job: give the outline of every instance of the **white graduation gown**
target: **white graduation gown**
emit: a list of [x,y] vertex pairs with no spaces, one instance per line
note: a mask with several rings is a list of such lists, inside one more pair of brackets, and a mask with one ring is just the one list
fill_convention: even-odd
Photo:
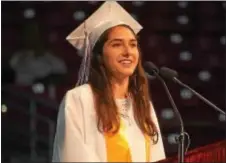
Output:
[[[105,142],[105,138],[103,134],[98,131],[95,116],[94,101],[91,88],[87,83],[83,85],[75,88],[68,91],[65,96],[63,101],[60,106],[57,123],[56,132],[53,149],[53,156],[52,161],[55,162],[107,162],[106,146]],[[145,140],[143,136],[136,123],[132,123],[132,127],[128,127],[127,132],[128,144],[129,144],[132,160],[134,162],[146,162],[145,157]],[[150,162],[153,162],[165,159],[165,153],[160,130],[156,114],[152,106],[151,111],[153,120],[156,125],[159,132],[159,140],[157,144],[150,143]]]

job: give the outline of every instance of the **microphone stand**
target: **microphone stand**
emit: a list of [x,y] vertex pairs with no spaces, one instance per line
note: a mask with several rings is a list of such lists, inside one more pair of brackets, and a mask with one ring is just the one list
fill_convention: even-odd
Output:
[[153,72],[158,79],[160,80],[163,85],[168,97],[174,111],[179,119],[180,123],[180,133],[178,137],[177,136],[176,140],[178,144],[178,163],[184,163],[185,147],[184,149],[185,135],[184,124],[181,116],[171,95],[167,86],[164,80],[160,77],[158,73],[154,70]]
[[212,107],[216,110],[225,115],[226,115],[225,112],[215,105],[208,100],[200,94],[193,89],[187,85],[181,82],[178,78],[174,77],[173,76],[173,81],[174,81],[183,87],[187,88],[188,89],[200,99],[204,101],[204,102]]

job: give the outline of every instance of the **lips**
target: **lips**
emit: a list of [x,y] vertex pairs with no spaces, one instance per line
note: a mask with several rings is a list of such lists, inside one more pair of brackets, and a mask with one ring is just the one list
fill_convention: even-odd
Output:
[[131,64],[132,62],[132,60],[126,59],[122,60],[120,60],[119,63],[126,64]]

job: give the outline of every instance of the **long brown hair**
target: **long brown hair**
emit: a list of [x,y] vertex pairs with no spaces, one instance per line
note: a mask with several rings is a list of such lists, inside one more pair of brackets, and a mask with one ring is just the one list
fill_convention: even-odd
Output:
[[[89,79],[89,83],[91,86],[94,96],[95,105],[97,116],[97,127],[100,132],[114,132],[114,133],[118,131],[120,126],[120,121],[118,115],[118,110],[115,101],[113,97],[113,92],[110,83],[109,78],[109,74],[107,70],[102,62],[102,54],[104,43],[108,40],[108,35],[111,29],[108,29],[101,35],[95,46],[93,50],[93,56],[91,60],[91,66]],[[146,77],[145,72],[141,64],[141,52],[140,54],[138,64],[135,70],[133,75],[129,78],[129,91],[132,96],[133,100],[133,105],[135,118],[136,122],[143,133],[149,135],[152,139],[155,144],[158,140],[158,133],[155,125],[151,117],[150,108],[150,100],[148,82]],[[135,36],[136,36],[132,29],[129,26],[121,25],[126,27],[132,31]],[[140,53],[140,47],[139,50]]]

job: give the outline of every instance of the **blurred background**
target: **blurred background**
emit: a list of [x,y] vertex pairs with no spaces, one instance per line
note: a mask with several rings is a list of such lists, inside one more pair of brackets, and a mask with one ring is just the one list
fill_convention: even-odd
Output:
[[[74,88],[77,78],[77,74],[81,59],[74,48],[65,40],[66,36],[95,11],[103,3],[98,1],[82,2],[2,2],[2,32],[1,66],[2,72],[1,95],[2,139],[2,162],[15,163],[31,161],[45,161],[51,159],[54,135],[59,103],[68,89]],[[226,102],[226,19],[226,2],[188,2],[184,1],[172,2],[125,2],[121,1],[120,4],[141,23],[144,27],[140,34],[141,47],[144,61],[152,61],[158,66],[165,66],[175,69],[180,74],[179,78],[203,95],[219,107],[225,110]],[[171,82],[167,83],[185,123],[185,130],[189,133],[191,140],[189,150],[226,139],[226,118],[202,102],[189,91]],[[177,155],[177,145],[174,138],[180,131],[179,123],[173,112],[163,88],[157,80],[151,80],[150,85],[150,90],[160,123],[167,155],[168,157]]]

